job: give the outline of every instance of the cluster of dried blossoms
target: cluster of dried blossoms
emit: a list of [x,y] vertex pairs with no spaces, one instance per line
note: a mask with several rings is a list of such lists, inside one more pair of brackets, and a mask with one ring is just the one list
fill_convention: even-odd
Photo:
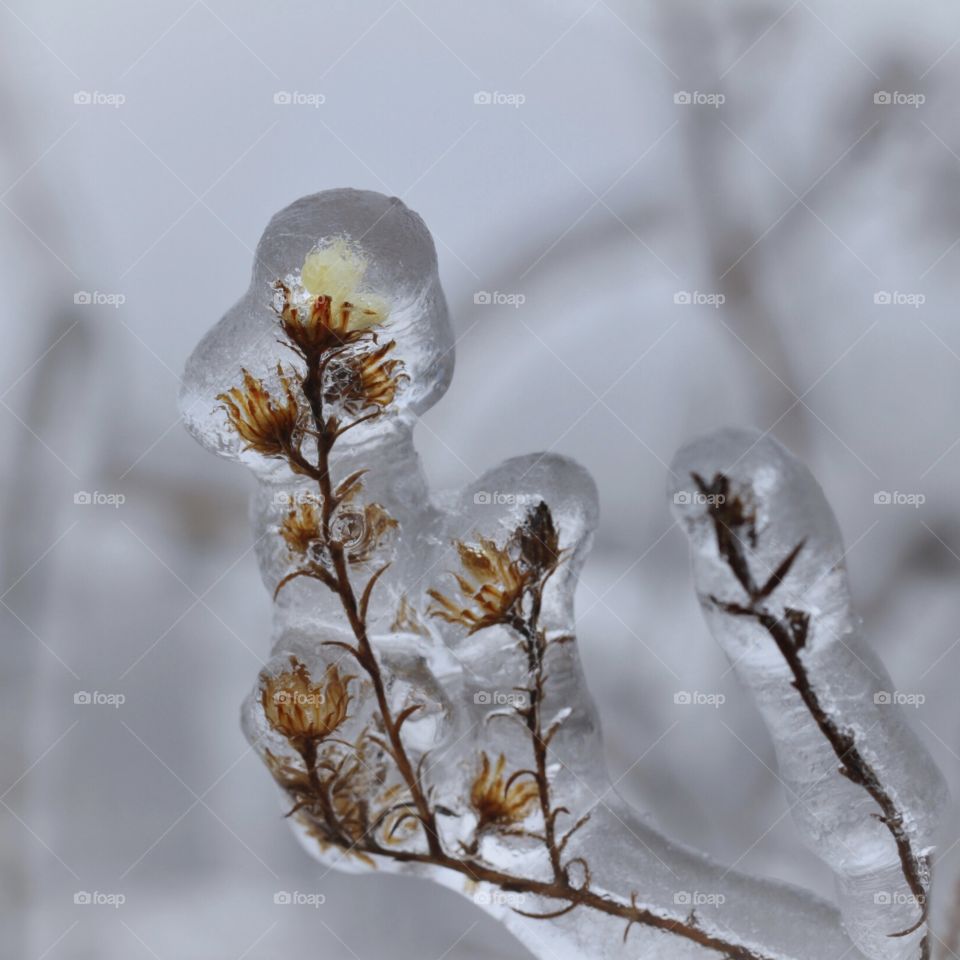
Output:
[[[691,917],[666,916],[593,890],[589,864],[581,857],[566,858],[567,845],[589,816],[557,828],[567,809],[554,803],[547,756],[561,720],[544,727],[542,713],[547,684],[546,661],[552,647],[571,638],[549,637],[540,622],[544,590],[564,559],[559,533],[546,503],[533,507],[502,545],[488,538],[454,543],[460,559],[453,596],[431,588],[428,615],[474,633],[494,626],[512,631],[526,666],[526,683],[513,712],[529,733],[532,763],[511,771],[502,753],[495,760],[482,751],[473,760],[473,777],[457,809],[438,805],[425,779],[426,753],[414,764],[404,743],[403,726],[425,704],[414,701],[394,713],[384,673],[367,631],[367,612],[374,586],[390,564],[384,558],[398,523],[381,504],[364,500],[364,469],[335,481],[331,469],[331,451],[347,430],[388,414],[407,378],[393,340],[382,340],[389,304],[364,288],[364,261],[345,241],[337,241],[308,255],[296,284],[276,281],[274,306],[280,331],[295,360],[287,367],[278,364],[274,389],[242,369],[242,384],[218,396],[229,423],[249,451],[284,461],[294,473],[317,483],[317,492],[292,507],[278,529],[292,566],[276,587],[277,594],[295,578],[310,578],[328,587],[339,599],[352,641],[328,641],[357,666],[356,675],[331,664],[318,680],[296,656],[280,674],[262,674],[260,703],[267,723],[290,746],[287,755],[266,754],[269,770],[294,803],[290,811],[321,846],[375,865],[376,857],[445,867],[473,881],[529,894],[557,907],[529,917],[555,917],[580,907],[597,910],[627,924],[644,924],[673,933],[740,960],[758,960],[762,955],[708,933]],[[484,860],[482,840],[489,835],[522,837],[543,847],[545,869],[536,877],[515,876]],[[360,688],[377,701],[371,722],[350,741],[340,737]],[[472,835],[467,842],[444,844],[437,818],[470,816]],[[405,599],[395,619],[400,628],[424,628]]]

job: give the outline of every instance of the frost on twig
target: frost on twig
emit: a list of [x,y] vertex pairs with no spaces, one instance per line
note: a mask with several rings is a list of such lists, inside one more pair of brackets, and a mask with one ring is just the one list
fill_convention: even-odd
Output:
[[933,836],[945,798],[945,786],[930,757],[904,721],[898,704],[892,702],[890,677],[862,641],[858,621],[851,609],[840,531],[819,487],[807,469],[771,438],[748,431],[728,430],[685,447],[674,460],[674,502],[692,542],[698,593],[712,632],[730,657],[741,680],[753,692],[776,746],[780,776],[787,790],[793,816],[807,845],[833,869],[846,930],[869,957],[927,957],[931,953],[927,918]]
[[[498,917],[539,957],[807,959],[859,956],[833,909],[802,891],[735,873],[665,839],[615,794],[606,776],[595,713],[581,674],[574,633],[573,588],[596,522],[596,493],[588,474],[567,459],[545,454],[511,459],[455,495],[435,500],[426,485],[412,441],[416,417],[440,398],[452,375],[453,343],[430,236],[421,220],[399,201],[373,193],[338,189],[302,199],[274,216],[259,245],[250,289],[198,346],[188,364],[182,403],[186,424],[205,447],[248,466],[259,480],[252,511],[258,560],[275,612],[272,652],[244,706],[244,729],[281,790],[285,814],[310,853],[344,870],[419,874],[456,889]],[[732,575],[771,547],[759,535],[743,558],[715,545],[720,516],[699,510],[688,517],[708,564],[712,615],[748,631],[811,561],[800,549],[778,575]],[[868,814],[847,831],[854,851],[867,837],[880,851],[892,837],[895,812],[919,870],[922,803],[914,790],[922,771],[908,769],[882,782],[897,788],[884,827]],[[784,688],[750,683],[782,698],[791,692],[775,647],[765,643],[756,663]],[[867,742],[855,737],[861,760],[846,759],[848,789],[877,769]],[[862,675],[849,671],[822,702],[823,717],[834,718],[835,699]],[[877,947],[856,928],[857,943],[869,957],[901,956]],[[816,761],[823,738],[815,721],[803,754]],[[787,755],[784,777],[814,783]],[[814,607],[807,610],[815,650],[823,634]],[[786,630],[800,630],[800,620],[779,609]],[[722,481],[703,466],[702,489]],[[857,873],[844,874],[846,905]],[[920,928],[896,942],[912,946]]]

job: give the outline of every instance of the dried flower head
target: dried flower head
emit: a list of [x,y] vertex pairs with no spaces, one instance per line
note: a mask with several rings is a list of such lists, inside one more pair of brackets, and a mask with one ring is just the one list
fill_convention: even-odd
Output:
[[345,356],[329,368],[325,399],[330,402],[340,402],[349,413],[358,414],[365,410],[378,407],[382,410],[391,404],[395,398],[400,383],[409,378],[403,372],[403,361],[388,356],[395,346],[395,341],[391,341],[374,350]]
[[299,503],[286,517],[280,527],[280,533],[292,555],[299,557],[308,557],[312,547],[322,539],[322,528],[321,511],[319,505],[311,500]]
[[481,768],[471,787],[470,804],[478,818],[477,831],[490,827],[504,827],[520,823],[531,813],[538,800],[538,787],[530,771],[519,771],[504,779],[506,761],[504,755],[500,755],[495,765],[491,766],[490,758],[484,751],[481,755]]
[[540,501],[537,506],[529,511],[514,537],[518,550],[519,563],[538,577],[551,572],[557,567],[562,555],[559,545],[559,535],[554,523],[550,509],[544,501]]
[[325,295],[318,296],[302,306],[293,305],[290,289],[278,281],[275,286],[282,296],[282,302],[278,310],[281,327],[298,352],[311,364],[317,362],[322,355],[331,350],[347,346],[371,335],[371,328],[383,322],[385,316],[383,312],[361,307],[349,301],[338,302]]
[[490,539],[479,537],[475,545],[454,541],[460,557],[462,572],[454,574],[462,596],[454,599],[434,589],[426,591],[435,603],[428,610],[428,614],[451,623],[467,627],[471,634],[485,627],[500,623],[514,624],[522,612],[524,594],[527,589],[541,590],[548,577],[557,567],[564,553],[559,546],[559,537],[549,507],[541,500],[536,507],[529,510],[524,519],[502,547]]
[[353,343],[369,335],[372,328],[384,324],[390,308],[384,298],[366,289],[364,279],[367,268],[367,261],[342,238],[308,253],[301,270],[301,283],[308,299],[300,305],[296,304],[288,286],[279,281],[274,285],[283,298],[278,310],[282,329],[300,354],[312,364],[327,351]]
[[476,544],[466,544],[460,541],[454,542],[459,554],[463,573],[454,574],[461,593],[460,599],[453,599],[434,589],[426,591],[435,603],[428,610],[428,614],[448,622],[467,627],[470,634],[488,626],[512,621],[517,615],[524,591],[531,579],[529,572],[523,570],[511,557],[507,548],[498,547],[494,541],[480,536]]
[[376,503],[369,503],[360,508],[347,508],[338,513],[331,524],[331,537],[345,548],[348,561],[356,564],[368,562],[387,539],[399,526],[397,522],[384,507]]
[[266,718],[272,728],[293,742],[310,740],[317,741],[328,737],[345,722],[350,701],[349,684],[353,677],[341,675],[336,665],[331,664],[327,669],[323,682],[314,683],[306,666],[295,657],[290,656],[291,669],[278,675],[265,677],[261,695],[261,701]]
[[254,377],[244,368],[242,372],[244,380],[242,387],[234,387],[217,397],[226,413],[230,424],[245,442],[245,449],[251,449],[267,457],[288,457],[298,451],[303,432],[300,408],[289,379],[284,374],[282,368],[278,363],[277,374],[284,393],[283,399],[274,398],[260,380]]

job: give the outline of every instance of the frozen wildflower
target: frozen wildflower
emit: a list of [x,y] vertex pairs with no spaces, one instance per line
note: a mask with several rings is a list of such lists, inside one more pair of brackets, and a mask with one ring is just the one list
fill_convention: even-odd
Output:
[[351,697],[348,688],[351,677],[342,675],[335,664],[327,668],[324,680],[319,683],[313,682],[306,666],[295,657],[290,656],[291,669],[276,676],[266,678],[262,689],[261,700],[265,716],[271,727],[291,741],[318,741],[329,737],[345,722]]

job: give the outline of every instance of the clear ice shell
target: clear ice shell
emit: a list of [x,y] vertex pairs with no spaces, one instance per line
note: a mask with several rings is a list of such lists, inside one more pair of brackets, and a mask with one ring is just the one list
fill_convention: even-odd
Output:
[[[749,558],[761,583],[799,543],[804,544],[789,573],[765,605],[780,617],[785,606],[810,612],[810,627],[802,658],[822,705],[840,726],[855,733],[857,745],[902,811],[913,848],[920,852],[931,845],[946,799],[946,785],[928,752],[907,724],[900,706],[883,700],[894,687],[885,669],[860,636],[860,622],[852,609],[839,527],[822,491],[808,469],[772,438],[752,431],[728,429],[689,444],[678,453],[672,466],[671,501],[692,545],[694,575],[699,597],[744,602],[744,591],[718,552],[715,531],[692,475],[709,481],[722,472],[755,512],[757,543]],[[875,960],[904,960],[916,956],[923,930],[902,938],[888,935],[911,927],[920,911],[903,876],[897,848],[889,830],[875,818],[879,808],[863,788],[840,774],[837,756],[795,691],[789,666],[766,630],[753,620],[728,615],[706,601],[703,609],[712,633],[729,656],[742,683],[753,693],[776,748],[779,776],[803,841],[834,870],[845,927],[862,951]]]
[[[434,242],[421,218],[396,197],[346,188],[326,191],[301,198],[276,214],[270,221],[257,246],[251,282],[246,293],[203,338],[188,358],[180,398],[181,413],[188,430],[208,450],[231,459],[240,459],[256,473],[284,476],[287,467],[243,451],[237,436],[230,431],[216,397],[239,383],[241,367],[276,387],[276,363],[293,364],[297,358],[279,342],[272,283],[299,271],[307,254],[322,242],[343,236],[357,246],[368,263],[364,284],[390,302],[390,315],[381,336],[397,340],[395,355],[403,360],[408,378],[397,397],[398,417],[408,421],[434,404],[449,386],[454,364],[454,341],[438,273]],[[375,431],[395,426],[395,418],[386,418],[375,427],[360,427],[343,438],[342,446],[366,442]]]
[[[277,531],[291,502],[311,489],[284,464],[244,451],[217,406],[216,396],[238,383],[242,366],[272,386],[276,362],[296,362],[278,340],[270,283],[297,270],[312,247],[337,235],[347,234],[368,259],[370,287],[393,302],[388,328],[411,379],[398,396],[399,411],[371,429],[359,429],[334,451],[332,470],[337,478],[368,466],[364,494],[399,520],[400,530],[389,549],[390,568],[378,583],[370,607],[371,640],[382,666],[392,708],[419,698],[430,701],[422,719],[411,723],[407,746],[414,764],[426,753],[425,778],[435,789],[435,802],[463,815],[443,817],[439,828],[449,851],[469,836],[472,820],[465,802],[481,751],[505,755],[513,767],[530,765],[530,736],[491,700],[491,693],[512,690],[526,678],[514,637],[498,626],[468,637],[463,629],[430,617],[426,588],[451,589],[445,573],[458,567],[453,541],[489,537],[501,543],[541,498],[550,506],[566,558],[544,593],[543,622],[551,637],[574,633],[573,588],[597,521],[597,492],[586,470],[556,455],[533,455],[509,460],[457,494],[436,498],[429,490],[412,441],[413,419],[441,396],[452,376],[453,346],[432,240],[421,220],[398,200],[359,190],[334,190],[301,199],[273,217],[259,245],[250,289],[195,349],[188,363],[181,400],[186,426],[207,449],[246,464],[260,481],[250,509],[261,575],[270,594],[292,566]],[[822,960],[824,956],[858,958],[833,909],[804,891],[736,873],[662,836],[617,796],[605,771],[599,723],[583,677],[575,642],[566,642],[552,649],[543,717],[564,721],[550,747],[549,766],[554,803],[571,811],[560,822],[565,829],[588,811],[591,818],[569,843],[569,856],[589,858],[596,893],[647,907],[660,917],[686,921],[696,895],[723,899],[697,906],[698,927],[756,949],[757,955],[776,960]],[[529,896],[519,904],[452,871],[424,864],[382,861],[381,870],[421,874],[464,894],[499,919],[538,956],[569,960],[585,956],[606,960],[706,960],[720,954],[670,933],[637,924],[624,939],[624,921],[584,907],[550,920],[524,918],[513,907],[535,912],[556,910],[557,902]],[[319,582],[292,580],[276,599],[270,672],[282,671],[293,653],[317,676],[343,652],[326,644],[331,639],[351,640],[334,596]],[[484,839],[482,851],[494,866],[521,876],[544,876],[544,855],[528,838]],[[285,747],[265,722],[258,678],[243,708],[243,730],[261,754]],[[314,858],[346,870],[367,870],[362,862],[321,846],[291,818],[303,846]],[[344,734],[349,739],[374,720],[370,687],[360,684]],[[415,619],[405,626],[392,626],[403,600]]]

